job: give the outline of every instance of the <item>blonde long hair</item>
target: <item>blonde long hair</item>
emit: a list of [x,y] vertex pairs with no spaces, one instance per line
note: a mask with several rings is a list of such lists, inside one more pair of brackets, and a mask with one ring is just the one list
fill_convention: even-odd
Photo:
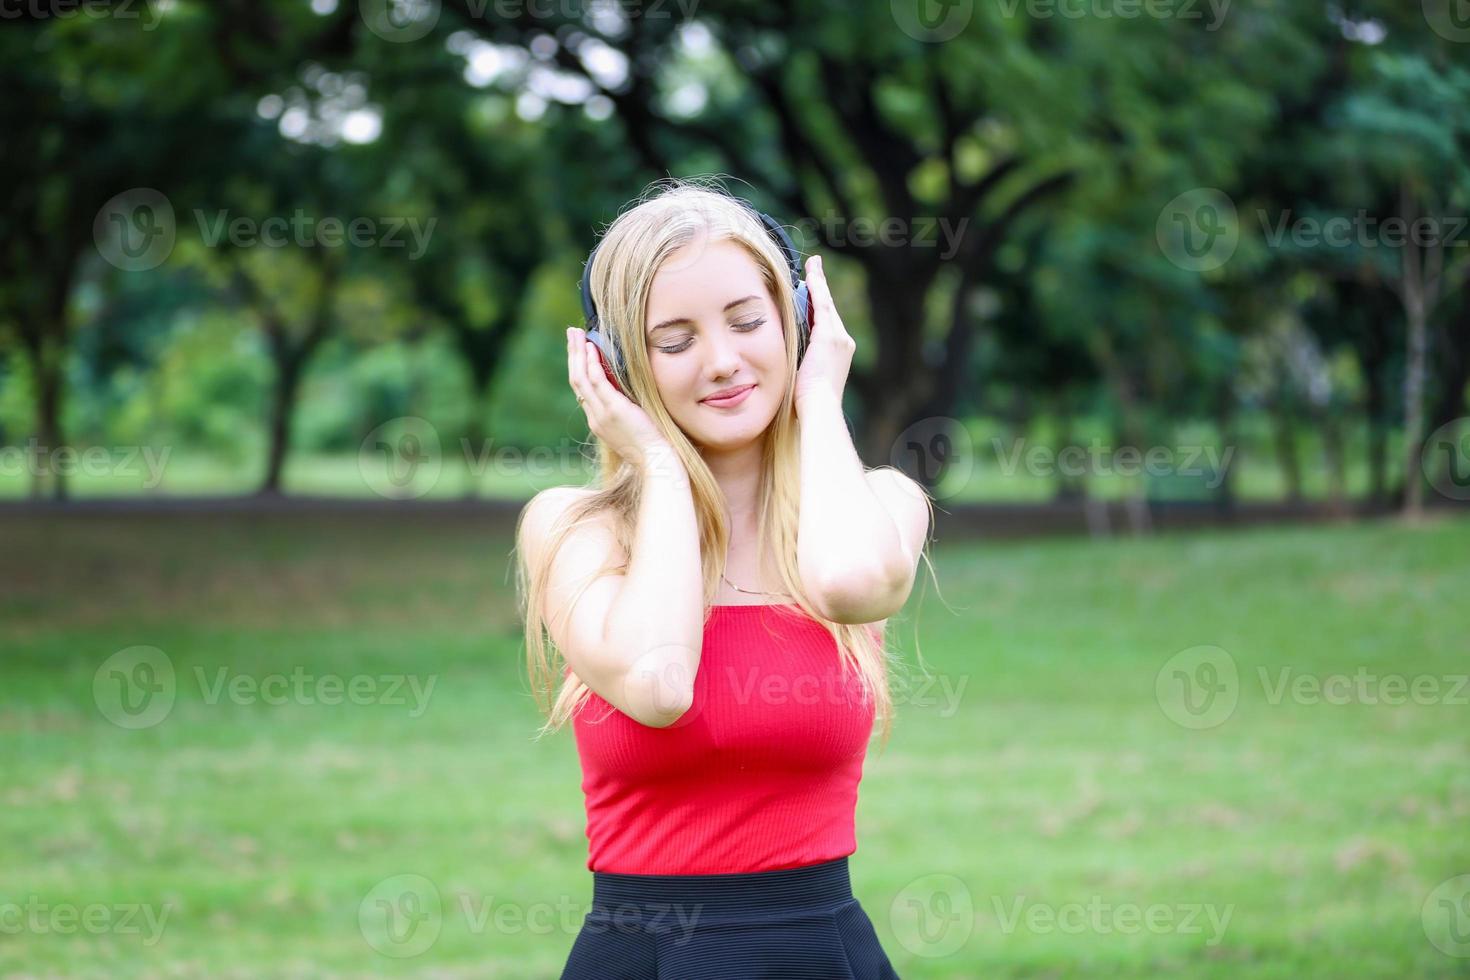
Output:
[[[590,287],[603,334],[621,353],[629,396],[645,410],[683,462],[688,477],[699,533],[706,619],[720,584],[729,538],[721,490],[698,451],[670,415],[658,394],[644,338],[644,321],[653,278],[669,255],[692,243],[733,240],[753,257],[780,313],[787,352],[788,374],[780,407],[767,432],[757,504],[757,541],[775,557],[782,589],[793,597],[801,610],[828,630],[840,650],[843,676],[855,669],[865,697],[872,700],[885,745],[891,729],[893,706],[888,680],[891,657],[880,632],[863,625],[834,623],[821,617],[803,588],[798,569],[796,549],[800,493],[799,431],[794,400],[797,359],[794,294],[786,258],[752,211],[713,182],[668,178],[655,182],[606,231],[591,260]],[[562,727],[590,697],[590,687],[570,673],[541,612],[553,556],[573,528],[606,515],[624,555],[631,555],[642,487],[638,471],[597,438],[594,451],[598,472],[587,496],[568,506],[551,532],[536,569],[528,569],[525,554],[517,547],[517,595],[525,630],[528,672],[533,695],[547,720],[536,737]],[[628,568],[610,561],[587,578],[570,602],[574,603],[596,578]],[[515,533],[520,543],[524,510]]]

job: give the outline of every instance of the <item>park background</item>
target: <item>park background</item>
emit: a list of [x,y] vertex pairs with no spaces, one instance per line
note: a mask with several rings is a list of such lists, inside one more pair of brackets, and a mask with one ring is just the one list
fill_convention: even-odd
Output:
[[0,976],[555,977],[591,898],[576,757],[569,732],[535,741],[510,551],[515,515],[538,488],[590,480],[588,432],[565,378],[564,327],[581,321],[576,282],[596,235],[654,179],[712,174],[787,224],[804,252],[820,252],[857,351],[845,407],[865,463],[903,467],[932,493],[938,513],[931,558],[890,638],[915,670],[897,677],[894,739],[868,756],[853,884],[902,976],[1470,976],[1470,612],[1470,408],[1470,22],[1460,1],[1058,0],[727,3],[708,0],[243,0],[95,3],[38,0],[0,10],[0,671],[0,727],[7,747],[0,811]]

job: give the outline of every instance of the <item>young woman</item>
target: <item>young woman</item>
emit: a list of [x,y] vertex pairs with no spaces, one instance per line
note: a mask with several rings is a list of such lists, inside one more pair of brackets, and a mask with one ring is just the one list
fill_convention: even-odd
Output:
[[[855,346],[833,306],[819,258],[809,259],[804,289],[798,256],[777,224],[714,186],[664,180],[612,223],[588,262],[584,299],[596,345],[579,329],[568,329],[568,376],[598,447],[601,474],[593,487],[544,490],[522,512],[517,531],[518,581],[532,684],[548,717],[543,733],[573,721],[582,770],[594,898],[562,974],[563,980],[677,980],[782,977],[876,980],[897,977],[848,879],[858,785],[875,718],[887,737],[891,712],[883,623],[906,603],[927,538],[932,505],[920,486],[892,468],[866,470],[853,448],[840,403]],[[547,656],[548,637],[563,664]]]

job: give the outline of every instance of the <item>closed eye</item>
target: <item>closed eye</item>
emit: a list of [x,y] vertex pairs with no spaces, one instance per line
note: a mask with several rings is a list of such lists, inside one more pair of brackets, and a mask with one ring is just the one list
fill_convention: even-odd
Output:
[[[764,316],[755,319],[738,323],[732,324],[732,328],[740,332],[752,332],[766,322]],[[659,351],[671,354],[679,353],[687,349],[692,343],[692,338],[688,338],[679,344],[670,346],[658,346]]]

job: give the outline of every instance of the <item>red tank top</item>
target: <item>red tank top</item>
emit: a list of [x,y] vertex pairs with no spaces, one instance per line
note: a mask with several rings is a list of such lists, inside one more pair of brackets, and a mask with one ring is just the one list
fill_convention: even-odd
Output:
[[589,845],[589,871],[641,874],[747,873],[803,866],[852,854],[856,850],[854,809],[875,710],[852,666],[844,679],[839,649],[824,627],[794,607],[769,605],[713,606],[706,622],[692,705],[674,725],[661,729],[639,724],[593,692],[573,719],[582,770]]

